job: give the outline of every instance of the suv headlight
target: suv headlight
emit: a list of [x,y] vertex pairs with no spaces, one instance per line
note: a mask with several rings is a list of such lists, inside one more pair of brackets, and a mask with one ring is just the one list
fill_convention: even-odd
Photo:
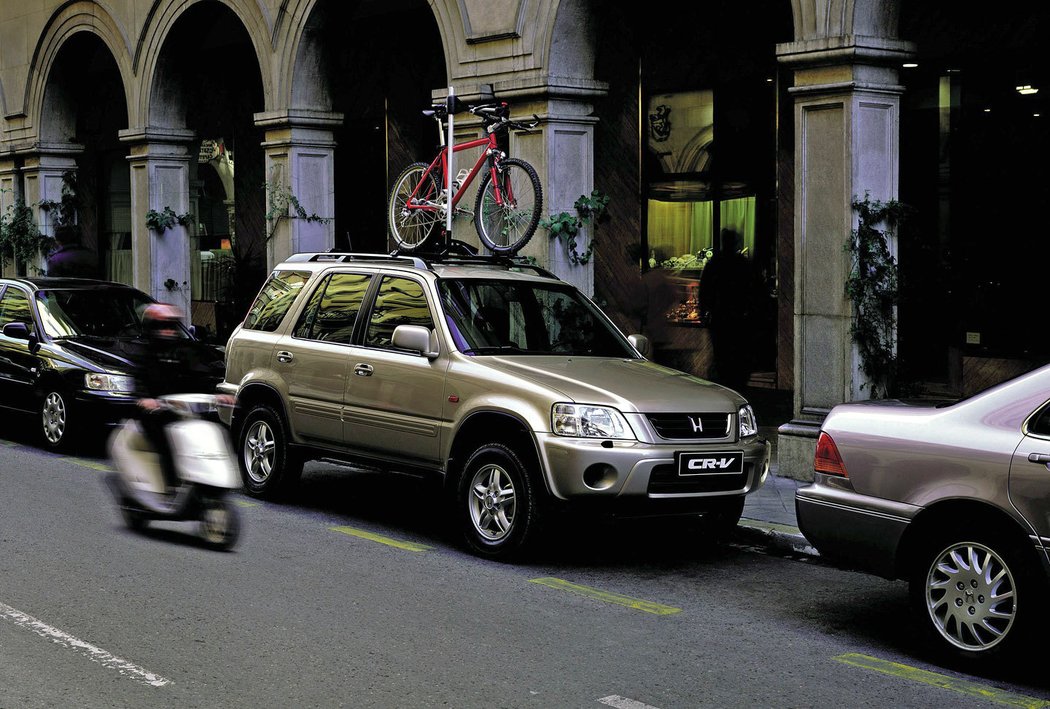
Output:
[[569,404],[555,404],[552,411],[552,431],[558,436],[613,439],[635,439],[634,433],[621,413],[609,407]]
[[126,392],[129,393],[135,391],[135,383],[133,377],[99,373],[87,373],[85,376],[85,385],[87,389],[98,391]]
[[758,433],[757,421],[751,405],[745,405],[739,409],[738,413],[739,429],[739,436],[742,438],[755,435]]

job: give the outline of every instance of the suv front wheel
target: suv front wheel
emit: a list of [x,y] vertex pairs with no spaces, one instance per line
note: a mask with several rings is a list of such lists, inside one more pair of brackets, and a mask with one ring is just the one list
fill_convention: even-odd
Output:
[[479,554],[493,558],[505,559],[519,553],[534,536],[539,525],[539,504],[534,484],[517,454],[505,445],[491,443],[479,447],[468,459],[459,482],[456,505],[465,539],[470,547]]
[[261,404],[255,406],[249,411],[240,427],[238,438],[239,466],[246,491],[255,496],[273,498],[284,492],[299,479],[302,469],[302,461],[289,450],[285,426],[281,414],[270,405]]

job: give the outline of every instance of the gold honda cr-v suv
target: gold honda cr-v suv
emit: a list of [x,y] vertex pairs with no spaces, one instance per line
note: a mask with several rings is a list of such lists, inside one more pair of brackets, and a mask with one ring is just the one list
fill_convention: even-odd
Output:
[[760,488],[768,473],[769,444],[760,438],[752,408],[734,391],[648,361],[646,337],[624,337],[596,305],[573,287],[540,268],[513,261],[475,257],[426,260],[417,257],[326,253],[296,255],[276,267],[227,345],[224,392],[236,394],[240,403],[230,422],[247,491],[273,497],[298,480],[304,461],[315,457],[336,458],[391,470],[432,473],[442,477],[468,545],[479,554],[503,558],[524,549],[535,536],[544,515],[557,506],[584,505],[632,515],[703,515],[712,536],[736,526],[746,494]]

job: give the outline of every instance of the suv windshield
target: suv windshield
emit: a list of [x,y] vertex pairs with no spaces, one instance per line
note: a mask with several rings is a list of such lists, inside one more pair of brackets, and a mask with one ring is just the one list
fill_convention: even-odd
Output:
[[[73,337],[117,337],[136,338],[142,336],[142,313],[153,301],[144,294],[133,289],[112,288],[108,289],[60,289],[41,291],[36,295],[43,330],[52,338]],[[180,337],[189,338],[188,333],[180,330]]]
[[510,354],[547,355],[553,354],[602,357],[635,358],[637,353],[596,308],[573,287],[562,284],[491,279],[442,279],[439,285],[445,316],[459,350],[470,355]]

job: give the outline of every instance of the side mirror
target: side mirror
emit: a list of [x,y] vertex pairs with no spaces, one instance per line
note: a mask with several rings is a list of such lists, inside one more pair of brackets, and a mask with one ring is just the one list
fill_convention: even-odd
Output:
[[13,321],[8,323],[3,326],[2,332],[4,336],[14,339],[27,340],[31,340],[33,336],[26,324],[22,322]]
[[436,333],[428,328],[416,325],[400,325],[395,328],[392,337],[392,344],[398,348],[418,353],[432,360],[439,356]]
[[644,357],[648,357],[650,353],[651,347],[649,339],[646,336],[638,334],[633,334],[628,337],[629,343]]

